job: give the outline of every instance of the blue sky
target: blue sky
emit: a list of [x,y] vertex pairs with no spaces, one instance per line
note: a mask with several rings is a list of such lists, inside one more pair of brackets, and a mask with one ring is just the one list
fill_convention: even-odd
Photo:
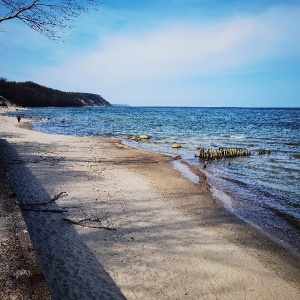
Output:
[[300,107],[300,0],[281,1],[275,0],[226,0],[106,0],[97,11],[78,17],[73,24],[77,27],[61,35],[66,42],[60,43],[53,42],[33,31],[17,20],[2,23],[0,35],[0,76],[12,81],[32,81],[49,87],[66,91],[89,92],[99,94],[111,103],[126,104],[137,106],[200,106],[281,107]]

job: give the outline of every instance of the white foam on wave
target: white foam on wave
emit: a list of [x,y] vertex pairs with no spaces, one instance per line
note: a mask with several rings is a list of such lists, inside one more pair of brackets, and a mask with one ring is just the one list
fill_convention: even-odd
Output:
[[247,136],[239,135],[231,135],[230,138],[233,139],[245,139],[246,137]]

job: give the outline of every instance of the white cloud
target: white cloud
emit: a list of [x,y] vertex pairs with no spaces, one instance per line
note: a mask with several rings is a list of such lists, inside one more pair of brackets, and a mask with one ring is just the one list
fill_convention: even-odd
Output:
[[166,25],[159,29],[145,32],[139,30],[137,35],[124,33],[108,37],[101,37],[97,49],[93,48],[92,52],[74,56],[70,53],[69,58],[59,67],[43,70],[37,76],[36,81],[66,90],[82,90],[94,92],[107,91],[113,94],[113,89],[118,89],[118,94],[122,94],[122,89],[129,91],[135,87],[148,87],[153,90],[156,84],[175,82],[196,76],[211,76],[234,73],[258,64],[262,62],[300,54],[300,39],[297,30],[300,26],[300,8],[276,7],[260,15],[236,16],[230,19],[221,21],[215,24],[207,24],[183,22]]

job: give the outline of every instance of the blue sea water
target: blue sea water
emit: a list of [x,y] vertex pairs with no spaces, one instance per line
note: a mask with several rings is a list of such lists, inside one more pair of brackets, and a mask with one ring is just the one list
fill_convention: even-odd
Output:
[[[79,136],[94,136],[116,138],[121,139],[124,144],[134,147],[175,156],[180,154],[184,160],[200,169],[205,173],[215,195],[224,201],[225,206],[244,220],[258,227],[266,233],[280,240],[300,253],[300,108],[210,108],[166,107],[117,107],[99,108],[92,108],[37,108],[24,111],[23,113],[40,121],[34,123],[34,129],[43,132]],[[198,154],[197,147],[217,149],[221,147],[227,147],[246,148],[251,150],[251,156],[208,161],[204,170],[204,161],[194,156]],[[149,135],[150,140],[134,141],[127,138],[134,135],[139,136],[144,134]],[[258,155],[258,149],[271,149],[270,154]],[[180,143],[183,147],[179,149],[172,149],[172,143]]]

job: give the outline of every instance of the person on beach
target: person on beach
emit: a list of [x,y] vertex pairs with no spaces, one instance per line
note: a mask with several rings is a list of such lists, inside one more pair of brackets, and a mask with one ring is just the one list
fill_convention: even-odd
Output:
[[20,123],[21,117],[19,114],[17,117],[18,123]]

